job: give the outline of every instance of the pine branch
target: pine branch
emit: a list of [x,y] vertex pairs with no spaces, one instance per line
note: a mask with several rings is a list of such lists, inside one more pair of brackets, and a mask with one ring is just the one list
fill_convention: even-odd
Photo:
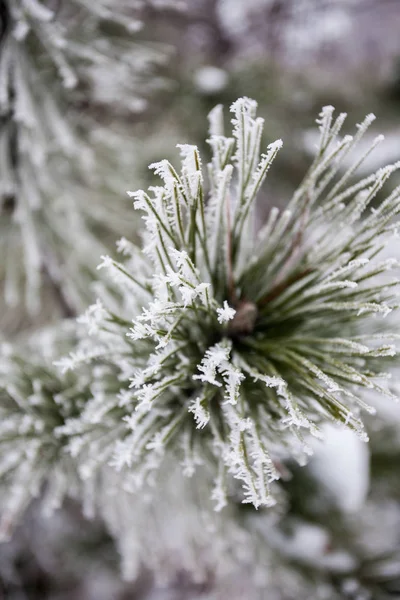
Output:
[[[20,304],[24,294],[26,307],[30,314],[37,314],[41,304],[41,286],[44,278],[54,288],[54,281],[47,270],[48,252],[55,258],[63,275],[65,292],[58,287],[55,296],[68,296],[68,314],[81,311],[92,297],[89,290],[99,256],[107,251],[108,244],[103,241],[128,231],[126,204],[115,202],[115,179],[123,174],[118,157],[122,147],[132,150],[124,135],[116,131],[108,132],[107,140],[101,140],[101,126],[92,118],[94,106],[102,106],[103,113],[109,109],[107,98],[99,97],[99,85],[105,68],[116,79],[107,83],[114,86],[113,102],[118,97],[118,106],[113,109],[118,116],[130,115],[144,109],[148,98],[162,83],[155,73],[150,82],[149,70],[165,60],[167,48],[143,42],[139,46],[132,34],[142,27],[141,11],[123,0],[55,2],[43,3],[37,0],[1,0],[2,22],[0,72],[0,174],[1,254],[8,257],[4,286],[4,297],[8,305]],[[12,294],[7,291],[7,281],[15,281]],[[83,89],[87,107],[81,110]]]
[[[360,412],[375,412],[365,401],[365,391],[394,396],[389,385],[376,382],[376,367],[393,364],[397,331],[392,321],[382,319],[398,307],[397,291],[398,277],[389,282],[381,275],[398,267],[397,260],[376,260],[393,233],[390,222],[400,212],[399,189],[392,193],[365,217],[368,206],[400,163],[386,167],[355,185],[350,181],[361,160],[340,176],[340,162],[356,145],[373,119],[370,114],[353,137],[337,138],[346,115],[333,119],[333,107],[324,107],[319,118],[320,143],[315,160],[285,211],[272,208],[267,222],[257,235],[252,231],[255,200],[268,171],[282,144],[280,140],[269,145],[266,154],[259,154],[263,121],[256,116],[256,102],[243,97],[233,104],[233,137],[223,136],[220,107],[210,115],[212,156],[205,181],[197,147],[180,145],[182,161],[179,173],[167,160],[151,165],[164,184],[146,191],[129,192],[146,225],[144,251],[125,240],[119,246],[128,258],[123,265],[105,256],[102,263],[123,298],[122,307],[109,296],[90,308],[83,320],[88,324],[92,341],[83,340],[83,347],[59,362],[64,369],[90,369],[90,363],[111,365],[120,371],[122,407],[126,429],[115,448],[113,464],[121,472],[133,473],[139,485],[151,478],[170,453],[179,457],[189,474],[199,462],[211,462],[218,471],[212,495],[220,511],[241,481],[243,500],[260,507],[274,504],[273,488],[281,473],[275,466],[284,451],[294,455],[301,464],[310,452],[308,437],[320,435],[319,424],[328,420],[345,425],[367,441]],[[181,440],[188,435],[190,442],[182,451]]]

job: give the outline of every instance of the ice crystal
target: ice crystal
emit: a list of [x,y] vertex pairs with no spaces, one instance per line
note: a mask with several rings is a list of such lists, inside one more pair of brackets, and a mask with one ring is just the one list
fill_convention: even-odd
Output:
[[396,261],[380,261],[378,255],[394,231],[392,220],[400,211],[400,188],[396,188],[387,198],[376,203],[376,196],[399,163],[384,168],[356,183],[351,179],[361,162],[357,157],[344,175],[339,168],[373,121],[371,114],[358,127],[355,136],[338,137],[346,115],[333,116],[333,107],[324,107],[318,119],[320,139],[314,162],[284,211],[273,207],[264,226],[256,233],[254,216],[256,197],[283,142],[272,142],[263,155],[260,150],[264,120],[256,116],[256,102],[244,97],[232,104],[232,137],[224,136],[222,107],[216,107],[210,115],[211,160],[204,170],[197,147],[180,144],[181,162],[180,173],[166,159],[151,166],[164,185],[129,193],[145,221],[144,252],[122,239],[118,247],[129,259],[123,263],[105,257],[101,267],[108,271],[123,300],[121,308],[110,296],[85,314],[91,335],[62,365],[67,369],[92,360],[95,365],[111,365],[118,370],[120,391],[103,410],[118,427],[118,441],[109,451],[115,468],[131,473],[136,485],[154,481],[154,474],[171,452],[180,458],[184,472],[192,476],[198,463],[215,463],[215,487],[211,494],[219,510],[236,490],[235,479],[242,484],[242,499],[256,507],[274,505],[272,485],[281,476],[276,463],[289,452],[302,464],[311,450],[306,438],[320,435],[319,424],[325,421],[343,423],[366,441],[360,410],[374,411],[365,401],[365,389],[394,397],[388,383],[379,384],[382,368],[395,355],[395,324],[383,318],[398,306],[396,277],[389,280],[382,275],[398,267]]

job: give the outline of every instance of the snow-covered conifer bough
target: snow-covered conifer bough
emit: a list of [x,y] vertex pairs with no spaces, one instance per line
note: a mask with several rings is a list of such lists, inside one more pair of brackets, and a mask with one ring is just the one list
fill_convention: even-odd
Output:
[[[355,155],[354,163],[345,173],[340,167],[375,118],[369,114],[353,135],[339,136],[346,114],[334,118],[332,106],[323,107],[318,120],[320,137],[315,159],[284,211],[274,207],[258,233],[255,228],[255,201],[268,171],[282,145],[281,139],[269,144],[264,154],[259,154],[264,120],[256,116],[256,101],[242,97],[231,106],[233,130],[230,138],[224,135],[222,106],[215,107],[209,115],[211,159],[204,169],[196,146],[180,145],[180,172],[165,159],[150,166],[161,179],[163,185],[144,191],[129,192],[146,225],[143,250],[122,238],[117,248],[127,259],[120,263],[107,255],[100,265],[114,281],[122,302],[108,292],[79,319],[89,327],[77,350],[57,363],[64,369],[88,370],[90,364],[113,364],[121,391],[104,405],[98,391],[89,402],[117,426],[109,448],[109,460],[116,469],[126,471],[131,487],[152,481],[166,454],[174,454],[188,477],[206,463],[213,465],[215,476],[211,496],[218,511],[225,506],[228,497],[240,490],[235,480],[242,485],[242,501],[265,507],[275,504],[271,484],[280,477],[279,461],[290,454],[302,463],[310,452],[306,438],[319,435],[319,424],[327,420],[343,424],[367,441],[360,415],[363,410],[374,412],[365,402],[366,390],[394,397],[388,374],[394,364],[395,340],[399,337],[394,318],[384,319],[398,304],[398,278],[381,275],[400,266],[396,259],[379,259],[379,254],[396,231],[395,217],[400,211],[400,186],[377,204],[376,196],[400,162],[390,165],[355,183],[354,176],[360,164],[384,137],[378,136],[365,156]],[[74,419],[70,434],[84,438],[85,425]],[[68,435],[68,421],[62,431]]]

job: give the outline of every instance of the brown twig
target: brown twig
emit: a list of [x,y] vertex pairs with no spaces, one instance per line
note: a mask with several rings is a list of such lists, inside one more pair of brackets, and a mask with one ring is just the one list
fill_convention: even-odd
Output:
[[43,274],[52,288],[54,295],[61,310],[62,316],[65,318],[76,318],[77,314],[75,309],[71,304],[64,291],[61,282],[60,268],[56,263],[54,256],[48,252],[44,252],[42,255],[42,270]]
[[270,290],[258,303],[258,307],[261,308],[273,300],[277,297],[288,287],[294,283],[300,280],[312,272],[312,268],[308,268],[303,271],[295,274],[291,277],[286,280],[281,282]]
[[308,190],[306,198],[300,216],[300,225],[292,242],[287,259],[282,268],[273,282],[271,287],[272,289],[258,303],[259,307],[265,306],[270,301],[275,298],[291,284],[308,274],[311,270],[307,269],[301,273],[295,275],[288,279],[286,278],[298,260],[299,255],[301,251],[306,227],[309,215],[312,199],[311,191]]

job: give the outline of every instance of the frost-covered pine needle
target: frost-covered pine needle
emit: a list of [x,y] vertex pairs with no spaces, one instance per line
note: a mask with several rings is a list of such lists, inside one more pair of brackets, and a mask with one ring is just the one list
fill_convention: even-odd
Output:
[[[169,52],[166,46],[137,41],[134,32],[142,27],[143,3],[120,0],[77,0],[46,2],[39,0],[1,0],[0,75],[0,253],[2,261],[2,287],[0,294],[9,308],[24,303],[30,314],[37,314],[41,305],[43,284],[53,292],[65,317],[80,312],[92,298],[88,290],[93,279],[98,256],[108,250],[107,240],[122,234],[127,212],[127,204],[115,202],[124,172],[120,158],[121,148],[131,152],[134,145],[115,129],[106,133],[94,116],[99,106],[105,111],[112,105],[114,115],[130,115],[144,109],[151,94],[166,85],[157,74],[156,65],[164,64]],[[86,108],[81,108],[83,96]]]
[[150,166],[163,182],[147,191],[128,192],[146,223],[143,251],[123,239],[118,246],[127,259],[122,264],[106,256],[102,262],[123,298],[122,307],[109,295],[88,310],[85,318],[91,338],[59,364],[66,370],[78,367],[85,373],[89,364],[110,364],[117,368],[120,390],[108,408],[108,416],[126,427],[112,450],[111,464],[130,473],[138,486],[151,480],[167,454],[174,453],[186,474],[192,475],[199,464],[215,464],[215,489],[210,493],[221,510],[239,479],[245,501],[257,506],[274,504],[270,485],[279,478],[277,459],[292,453],[301,463],[310,452],[306,437],[319,434],[318,423],[328,420],[344,424],[366,441],[360,411],[373,411],[365,402],[365,390],[391,395],[390,389],[379,384],[380,371],[395,355],[393,322],[385,318],[397,305],[398,278],[381,276],[398,268],[397,260],[380,260],[379,253],[393,233],[393,219],[400,211],[400,189],[396,190],[376,206],[376,196],[399,163],[385,167],[356,184],[353,179],[359,160],[344,175],[339,167],[364,134],[373,117],[368,116],[354,136],[338,137],[346,115],[333,116],[333,107],[325,107],[319,116],[320,141],[314,162],[285,209],[271,208],[268,219],[257,235],[253,225],[256,197],[281,147],[281,140],[274,141],[261,154],[263,120],[256,116],[256,102],[242,97],[231,106],[233,130],[229,138],[222,133],[222,107],[215,107],[210,116],[211,162],[204,168],[196,146],[180,145],[181,165],[178,171],[166,159]]

